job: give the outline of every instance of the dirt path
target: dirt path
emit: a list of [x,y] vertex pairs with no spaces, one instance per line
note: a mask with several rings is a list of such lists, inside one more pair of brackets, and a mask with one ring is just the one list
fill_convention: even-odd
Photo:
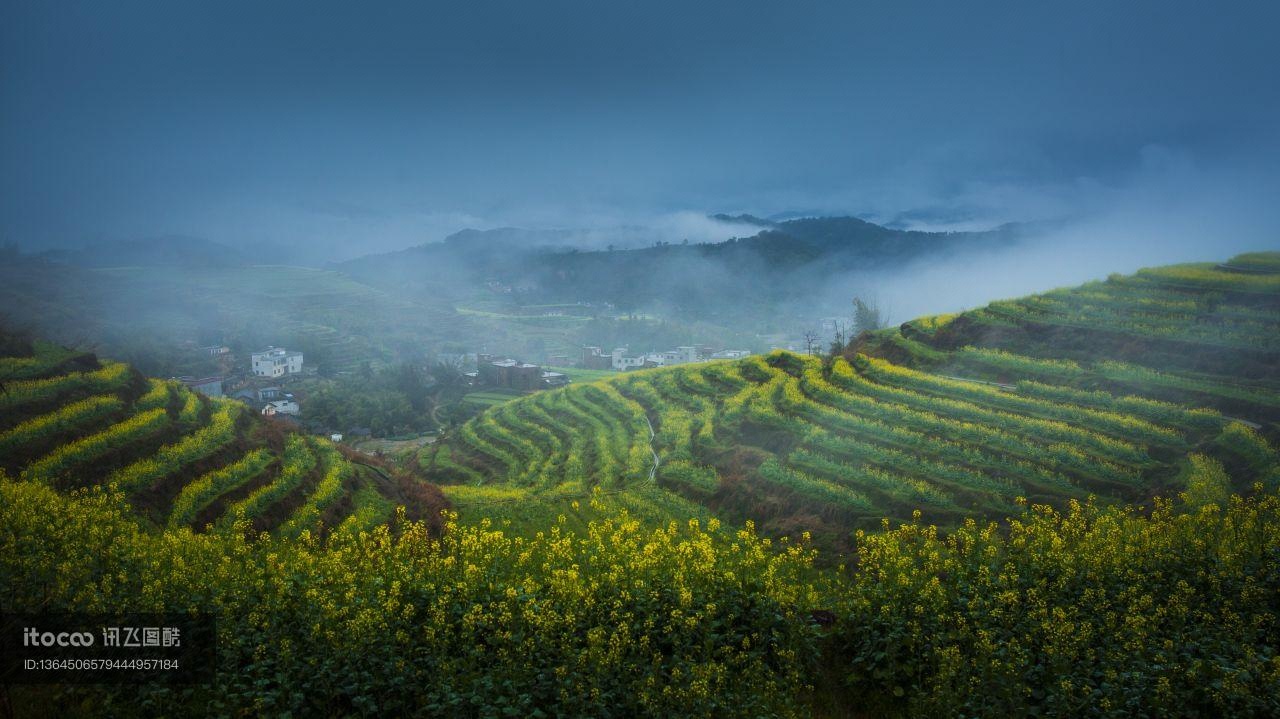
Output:
[[1016,389],[1016,385],[995,382],[957,376],[945,375],[938,375],[944,378],[959,381],[979,384],[997,387],[1006,390],[1012,391]]
[[653,465],[650,470],[649,477],[650,484],[656,481],[656,473],[660,464],[660,460],[653,443],[656,437],[652,424],[647,415],[644,416],[650,435],[649,446],[653,459]]

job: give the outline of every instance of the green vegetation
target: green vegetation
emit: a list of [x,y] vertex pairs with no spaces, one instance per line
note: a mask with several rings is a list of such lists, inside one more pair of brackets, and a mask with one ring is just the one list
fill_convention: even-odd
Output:
[[564,374],[569,378],[571,382],[590,382],[610,378],[618,373],[611,370],[598,370],[568,367],[547,367],[548,370]]
[[[532,502],[518,516],[537,524],[540,505],[548,517],[596,489],[648,497],[650,482],[688,504],[704,506],[726,521],[756,520],[770,533],[813,532],[821,546],[851,547],[853,529],[875,527],[883,516],[903,520],[919,509],[925,520],[950,528],[973,516],[998,518],[1010,513],[1019,497],[1059,507],[1091,495],[1106,503],[1125,503],[1184,490],[1191,455],[1199,450],[1224,463],[1232,458],[1223,437],[1232,412],[1247,403],[1246,419],[1269,420],[1265,409],[1280,398],[1280,377],[1264,362],[1280,324],[1280,292],[1260,295],[1258,275],[1198,266],[1154,270],[955,315],[931,317],[865,335],[846,356],[827,361],[781,353],[745,360],[612,375],[494,406],[422,452],[420,463],[438,483],[505,487]],[[1186,358],[1171,370],[1144,365],[1149,353],[1117,351],[1131,344],[1158,340],[1194,343],[1212,353],[1229,346],[1233,359],[1217,374],[1190,369]],[[1045,356],[1056,346],[1016,327],[1019,316],[1032,325],[1098,333],[1098,355]],[[466,521],[485,515],[485,499],[449,489]],[[1251,469],[1234,477],[1236,491],[1264,477]],[[980,330],[999,342],[988,345],[965,341]],[[1231,277],[1247,278],[1237,294],[1221,287]],[[1120,332],[1139,339],[1104,340]]]
[[517,390],[503,389],[491,389],[487,390],[466,393],[463,399],[464,402],[484,407],[488,407],[501,404],[522,396],[526,393]]
[[26,421],[7,431],[0,433],[0,454],[31,446],[46,437],[57,437],[92,426],[100,419],[120,412],[125,405],[119,398],[109,395],[91,397],[65,405],[53,411]]
[[1020,507],[1005,527],[967,521],[945,537],[917,520],[859,535],[855,571],[821,572],[805,540],[772,542],[750,527],[726,532],[714,519],[649,527],[624,512],[574,528],[562,517],[532,536],[515,535],[486,520],[473,527],[450,522],[439,537],[414,521],[369,532],[334,532],[326,540],[146,529],[126,510],[122,495],[96,491],[62,496],[41,483],[0,478],[0,583],[5,611],[218,611],[219,667],[216,684],[178,691],[156,686],[12,687],[18,707],[142,706],[158,714],[266,714],[521,715],[598,716],[604,707],[626,716],[801,716],[856,713],[893,716],[1268,716],[1280,705],[1280,664],[1274,639],[1280,627],[1280,498],[1273,494],[1215,502],[1204,490],[1186,503],[1157,502],[1152,512],[1074,503],[1061,513],[1045,506]]
[[93,392],[106,392],[123,388],[131,378],[128,366],[120,363],[110,363],[97,370],[78,372],[42,379],[8,382],[4,386],[4,392],[0,394],[0,409],[19,417],[19,412],[32,406],[78,393]]
[[[5,382],[0,398],[5,418],[0,424],[0,467],[14,476],[62,490],[109,485],[124,495],[138,517],[155,526],[204,528],[208,525],[231,527],[239,515],[250,518],[255,529],[297,534],[304,529],[326,532],[355,517],[349,526],[369,529],[391,518],[393,507],[415,501],[396,487],[359,478],[354,465],[326,440],[283,433],[234,400],[205,398],[172,381],[144,380],[123,363],[100,363],[91,355],[70,352],[44,342],[26,342],[6,335],[4,345],[17,353],[0,363],[26,378]],[[438,513],[438,503],[412,507],[415,516]]]
[[[1280,290],[1271,289],[1268,254],[1217,265],[1166,268],[864,334],[840,356],[771,355],[618,374],[494,403],[421,448],[411,469],[437,483],[456,510],[432,527],[445,502],[400,469],[160,382],[144,380],[124,367],[30,360],[9,365],[30,370],[0,429],[0,611],[216,611],[222,652],[216,685],[179,691],[158,687],[19,688],[11,694],[18,705],[69,709],[109,705],[157,714],[600,715],[603,707],[619,716],[1273,716],[1280,710],[1280,482],[1273,327],[1280,326]],[[32,345],[19,359],[56,351]]]
[[168,521],[170,528],[192,524],[197,513],[218,496],[243,485],[265,470],[274,458],[271,452],[265,448],[260,448],[250,452],[236,462],[203,475],[191,482],[185,485],[174,501]]
[[858,535],[857,570],[844,590],[842,619],[831,642],[851,696],[869,713],[893,716],[1267,716],[1280,707],[1280,668],[1275,641],[1280,625],[1276,545],[1280,538],[1280,503],[1272,493],[1256,499],[1221,499],[1220,487],[1199,490],[1186,508],[1161,500],[1150,513],[1074,503],[1061,513],[1040,505],[1014,515],[1006,527],[969,522],[946,536],[917,522]]
[[1192,407],[1208,407],[1261,425],[1280,420],[1280,379],[1274,370],[1280,363],[1280,272],[1280,253],[1249,253],[1221,265],[1197,264],[1145,269],[1132,276],[1114,275],[1103,281],[1014,300],[1000,301],[954,317],[942,324],[922,319],[860,339],[848,352],[869,354],[938,373],[1012,384],[1031,381],[1119,395],[1132,395]]
[[365,371],[336,380],[321,380],[304,383],[303,387],[307,393],[305,421],[308,428],[316,432],[346,432],[357,427],[367,428],[373,436],[381,437],[417,434],[434,429],[437,424],[436,411],[446,398],[421,369],[411,364],[401,364],[374,371]]
[[107,480],[127,491],[131,491],[148,488],[160,479],[180,471],[189,464],[208,457],[218,451],[235,437],[237,421],[242,411],[242,406],[235,402],[224,400],[213,414],[208,425],[184,437],[174,444],[163,446],[150,456],[135,462],[111,474]]
[[[447,441],[425,448],[421,461],[431,479],[442,484],[497,485],[553,515],[567,498],[585,499],[593,489],[639,495],[652,476],[658,487],[691,504],[703,504],[728,521],[755,520],[771,532],[812,531],[823,546],[849,547],[852,530],[877,526],[882,517],[906,518],[919,508],[927,520],[950,527],[970,516],[1000,517],[1013,510],[1018,496],[1060,506],[1092,494],[1113,502],[1134,501],[1180,488],[1177,479],[1192,448],[1212,442],[1227,424],[1218,414],[1146,399],[1037,383],[1009,389],[949,379],[862,355],[831,362],[780,352],[762,358],[644,371],[521,398],[496,407],[463,425]],[[446,490],[465,518],[486,516],[489,497]],[[536,522],[540,513],[526,508],[521,514]]]

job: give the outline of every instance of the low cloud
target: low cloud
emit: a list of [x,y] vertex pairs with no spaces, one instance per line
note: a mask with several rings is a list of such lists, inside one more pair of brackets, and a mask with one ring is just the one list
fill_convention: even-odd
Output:
[[1144,146],[1132,172],[1113,185],[1087,179],[1034,191],[1014,186],[973,185],[957,196],[955,206],[987,209],[988,225],[1009,221],[1040,221],[1029,236],[1011,248],[924,258],[897,270],[844,276],[826,289],[827,303],[845,303],[854,295],[875,298],[897,323],[924,314],[951,312],[980,306],[995,299],[1014,297],[1102,278],[1113,272],[1129,273],[1142,267],[1183,262],[1222,261],[1239,252],[1280,248],[1280,184],[1273,169],[1280,158],[1273,147],[1261,147],[1229,161],[1203,161],[1186,152],[1162,145]]

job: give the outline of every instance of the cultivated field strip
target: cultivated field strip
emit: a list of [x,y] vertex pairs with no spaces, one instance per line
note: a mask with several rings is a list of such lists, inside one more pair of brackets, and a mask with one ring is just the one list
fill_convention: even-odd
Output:
[[1224,297],[1221,291],[1231,282],[1249,284],[1263,278],[1211,270],[1202,270],[1214,277],[1210,284],[1162,285],[1158,279],[1169,275],[1139,275],[1129,278],[1117,278],[1014,300],[995,302],[978,312],[1009,322],[1027,322],[1083,328],[1094,328],[1155,338],[1249,350],[1280,350],[1280,319],[1273,311],[1255,306],[1253,297],[1246,302]]
[[[973,380],[966,399],[995,391],[981,382],[1015,386],[1017,395],[1068,406],[1051,416],[1099,430],[1104,417],[1079,414],[1079,409],[1118,413],[1185,431],[1212,431],[1214,424],[1240,420],[1255,428],[1280,421],[1280,252],[1243,254],[1222,264],[1189,264],[1155,268],[1017,299],[1003,300],[960,314],[922,318],[860,338],[858,351],[942,376],[909,385],[926,394],[938,384],[961,379]],[[1019,410],[1016,398],[1001,398],[999,406]]]
[[[975,515],[1000,516],[1014,510],[1020,498],[1061,503],[1094,495],[1105,501],[1135,501],[1175,482],[1186,454],[1220,432],[1226,423],[1217,413],[1137,396],[1121,396],[1054,383],[1042,372],[1034,382],[997,386],[952,379],[866,356],[828,361],[782,352],[740,360],[646,370],[522,397],[482,413],[424,452],[421,465],[440,483],[490,487],[489,495],[459,490],[450,496],[473,497],[478,508],[488,502],[559,502],[592,492],[648,492],[650,442],[646,420],[652,423],[658,488],[725,513],[760,514],[853,527],[919,511],[944,523]],[[1002,360],[1006,356],[975,350],[970,354]],[[1075,364],[1048,365],[1069,374]],[[1037,360],[1015,357],[1013,361],[1037,365]]]
[[[250,527],[295,536],[305,531],[367,531],[390,519],[399,496],[383,495],[396,491],[369,480],[327,440],[268,430],[249,408],[233,400],[204,398],[174,381],[142,378],[122,363],[98,362],[91,356],[36,341],[26,356],[0,357],[0,369],[6,373],[0,398],[0,467],[11,476],[69,491],[96,484],[111,487],[156,525],[205,531],[208,526],[230,531],[243,519]],[[505,433],[520,437],[512,451],[542,455],[567,437],[516,414],[493,419],[502,429],[483,428],[485,447]]]

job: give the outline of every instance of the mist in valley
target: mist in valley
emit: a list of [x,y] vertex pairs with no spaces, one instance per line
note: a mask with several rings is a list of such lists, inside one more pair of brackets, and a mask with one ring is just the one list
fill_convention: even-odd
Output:
[[[1208,12],[1192,4],[1141,3],[1068,12],[1036,7],[916,12],[911,8],[831,8],[822,21],[765,2],[731,12],[682,8],[677,25],[650,7],[589,12],[569,1],[502,9],[405,10],[398,18],[349,10],[319,15],[285,4],[255,9],[248,24],[234,2],[202,11],[129,3],[56,14],[34,5],[6,8],[0,43],[0,233],[7,250],[4,320],[60,340],[145,359],[208,343],[304,345],[336,367],[430,362],[437,353],[496,352],[543,362],[614,342],[641,353],[687,344],[758,350],[794,345],[808,329],[850,319],[854,297],[878,306],[891,324],[1172,261],[1221,261],[1238,251],[1276,246],[1280,93],[1263,77],[1271,52],[1264,7]],[[200,28],[181,42],[165,28]],[[1034,40],[1052,31],[1058,45]]]

